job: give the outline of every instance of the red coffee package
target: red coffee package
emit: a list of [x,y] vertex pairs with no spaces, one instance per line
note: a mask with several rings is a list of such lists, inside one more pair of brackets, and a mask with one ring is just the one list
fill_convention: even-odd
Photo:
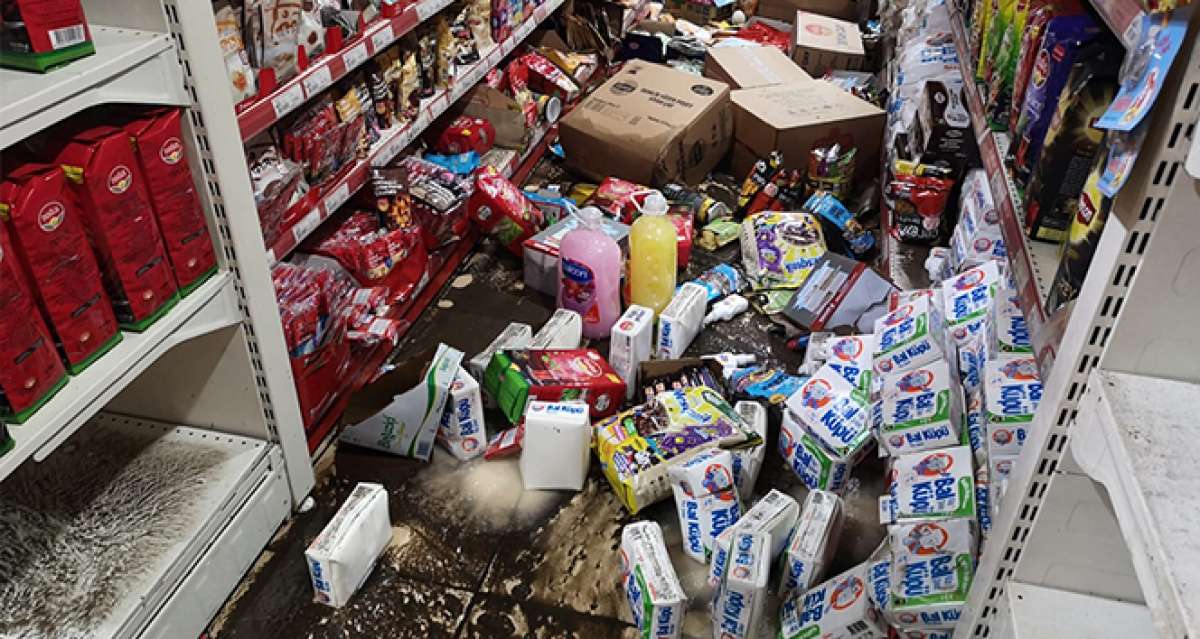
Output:
[[216,271],[216,259],[209,231],[195,186],[182,140],[181,110],[176,108],[156,110],[124,123],[123,128],[134,140],[138,160],[178,286],[185,295]]
[[122,327],[137,331],[144,330],[178,301],[177,289],[143,177],[128,134],[111,126],[98,126],[76,134],[57,154],[56,161],[62,164],[78,195],[89,240],[99,260],[106,285]]
[[7,229],[14,252],[12,258],[28,278],[71,372],[77,374],[122,339],[110,300],[104,289],[99,267],[88,243],[76,197],[60,167],[42,164],[26,164],[11,172],[0,186],[0,220]]
[[541,225],[541,212],[513,183],[493,169],[486,168],[477,173],[474,193],[468,203],[469,216],[485,232],[495,237],[511,252],[518,256],[523,256],[522,242],[537,233]]
[[48,399],[66,383],[66,372],[58,356],[15,255],[4,225],[0,225],[0,310],[0,377],[0,415],[5,421],[23,423]]
[[44,72],[75,59],[94,54],[95,48],[87,21],[80,0],[6,0],[0,4],[3,15],[3,35],[0,39],[0,65],[32,71]]

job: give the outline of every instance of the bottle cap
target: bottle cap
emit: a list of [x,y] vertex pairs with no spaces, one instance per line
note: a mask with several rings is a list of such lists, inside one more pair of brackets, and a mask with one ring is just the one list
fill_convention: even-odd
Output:
[[660,191],[652,190],[646,195],[640,208],[643,215],[665,215],[668,210],[668,204],[666,199]]
[[580,226],[588,228],[600,228],[603,216],[603,212],[595,206],[585,206],[577,212],[580,219]]

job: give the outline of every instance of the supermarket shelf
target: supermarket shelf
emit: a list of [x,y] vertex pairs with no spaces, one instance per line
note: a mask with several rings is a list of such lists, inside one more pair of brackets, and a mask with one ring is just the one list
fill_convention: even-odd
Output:
[[1016,284],[1019,302],[1029,328],[1031,340],[1043,379],[1047,378],[1061,337],[1051,326],[1060,326],[1065,323],[1051,324],[1044,305],[1051,280],[1057,267],[1057,247],[1029,240],[1024,231],[1024,208],[1017,196],[1017,191],[1007,171],[1003,159],[1008,147],[1006,136],[993,133],[988,125],[983,103],[970,64],[970,49],[962,15],[956,11],[951,16],[952,31],[964,80],[964,90],[983,165],[987,175],[1000,217],[1001,228],[1009,256],[1009,261]]
[[1001,628],[997,636],[1015,639],[1059,639],[1063,637],[1087,637],[1091,639],[1120,639],[1155,636],[1148,609],[1144,605],[1118,601],[1096,596],[1010,581],[1006,590],[1006,598],[999,613],[1002,624],[1007,622],[1008,628]]
[[41,461],[87,422],[123,389],[161,356],[178,343],[242,322],[232,278],[228,273],[222,271],[180,301],[173,309],[142,333],[124,332],[122,341],[79,375],[71,377],[66,386],[25,423],[9,426],[8,431],[15,441],[15,447],[0,458],[0,481],[29,457]]
[[186,104],[182,80],[173,42],[167,34],[93,25],[91,29],[96,51],[93,55],[73,61],[46,74],[0,68],[0,149],[6,148],[89,107],[112,102],[152,104]]
[[243,140],[247,140],[264,131],[272,125],[307,102],[409,33],[423,22],[451,4],[451,0],[426,0],[410,5],[394,17],[381,19],[369,25],[362,34],[336,52],[324,55],[311,62],[305,70],[267,95],[246,104],[238,114],[238,124]]
[[[1158,635],[1170,637],[1200,637],[1200,541],[1194,533],[1200,526],[1200,478],[1194,472],[1193,447],[1200,435],[1193,408],[1200,403],[1200,384],[1109,371],[1095,370],[1076,420],[1082,427],[1073,430],[1070,446],[1075,460],[1083,471],[1106,488]],[[1148,633],[1128,636],[1152,636]]]
[[[198,636],[236,582],[290,511],[290,500],[278,448],[264,441],[107,414],[94,418],[88,433],[90,445],[103,446],[105,434],[117,431],[154,440],[138,453],[139,460],[151,459],[162,450],[183,446],[220,455],[215,465],[205,471],[189,503],[191,525],[181,528],[185,531],[175,544],[149,562],[147,569],[124,583],[125,593],[105,619],[89,636],[100,638],[120,638],[144,636],[143,629],[154,617],[156,626],[175,619],[176,629],[189,632],[154,636]],[[225,554],[241,564],[237,573],[213,574],[214,566],[200,560],[202,555]],[[185,602],[178,595],[187,587],[203,601],[203,605],[194,597]],[[178,625],[179,618],[203,618],[199,623]],[[72,455],[88,447],[82,446],[62,453]]]
[[413,142],[429,126],[481,80],[485,74],[516,48],[534,29],[562,4],[564,0],[547,0],[507,38],[482,55],[479,61],[468,67],[459,67],[452,87],[424,101],[420,115],[410,123],[390,129],[371,149],[366,159],[356,162],[345,170],[341,176],[322,190],[318,203],[296,224],[282,232],[280,237],[268,251],[268,262],[272,264],[285,257],[357,192],[368,181],[371,167],[386,165]]

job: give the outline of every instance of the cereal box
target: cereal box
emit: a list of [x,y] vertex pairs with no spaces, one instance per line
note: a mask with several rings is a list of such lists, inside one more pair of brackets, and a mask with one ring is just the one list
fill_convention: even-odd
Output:
[[789,411],[784,410],[782,419],[779,440],[779,450],[785,462],[808,488],[835,491],[842,491],[849,477],[850,470],[855,460],[839,457],[830,452],[807,432],[803,426]]
[[882,382],[882,421],[879,434],[880,443],[893,455],[934,449],[958,444],[962,402],[958,385],[951,377],[950,368],[944,360],[938,360],[929,364],[902,372],[884,376]]
[[894,458],[888,501],[892,522],[885,519],[884,523],[903,523],[921,520],[936,520],[954,518],[974,518],[976,511],[971,453],[968,447],[957,446],[931,451],[903,454]]
[[765,458],[767,433],[767,417],[766,410],[759,402],[749,401],[739,401],[734,406],[735,412],[742,417],[744,423],[761,438],[762,443],[756,446],[731,450],[733,456],[735,481],[740,495],[747,500],[753,493],[753,489]]
[[943,521],[929,521],[889,526],[889,537],[892,556],[892,594],[890,606],[890,616],[897,625],[908,627],[944,627],[954,625],[961,616],[974,571],[974,519],[952,519]]
[[992,314],[998,287],[1001,279],[998,264],[994,261],[989,261],[968,270],[942,283],[944,319],[947,331],[953,343],[962,343],[969,335],[980,333],[987,335],[990,343],[994,328],[992,321]]
[[683,547],[686,554],[702,563],[706,562],[713,549],[715,539],[722,531],[736,523],[741,514],[740,502],[733,479],[732,468],[732,459],[728,451],[712,448],[699,451],[680,463],[671,466],[668,471],[671,480],[683,538]]
[[931,301],[932,296],[918,296],[875,321],[874,333],[876,341],[873,361],[875,372],[881,374],[905,370],[931,362],[942,357],[941,335],[942,331],[940,315],[932,310]]
[[870,393],[873,367],[874,335],[855,335],[851,336],[829,338],[825,343],[826,357],[825,363],[838,373],[853,386],[865,393]]
[[821,579],[837,547],[842,525],[842,500],[837,494],[821,490],[811,490],[807,497],[799,520],[792,533],[780,562],[779,596],[786,601],[805,592]]
[[988,455],[1018,455],[1025,440],[1042,394],[1042,385],[1039,377],[1036,360],[1031,356],[1007,356],[985,363],[984,406]]
[[632,616],[639,635],[643,639],[679,639],[682,634],[682,627],[688,600],[671,563],[659,524],[652,522],[635,522],[623,527],[621,544],[622,580]]
[[854,457],[864,449],[871,435],[870,403],[866,395],[858,391],[827,363],[823,366],[786,401],[787,409],[804,424],[810,434],[833,454],[843,458]]
[[439,443],[458,459],[464,461],[475,458],[484,452],[488,439],[479,384],[461,365],[451,383],[445,409],[442,414],[436,439]]
[[868,577],[869,563],[863,563],[807,591],[801,596],[790,598],[782,605],[780,613],[781,628],[779,636],[783,639],[804,639],[830,637],[861,639],[882,639],[888,636],[887,627],[868,593]]
[[714,635],[726,639],[757,639],[766,623],[767,586],[771,562],[770,549],[772,541],[768,533],[739,530],[732,534],[732,547],[728,568],[725,572],[723,581],[715,593],[712,617]]

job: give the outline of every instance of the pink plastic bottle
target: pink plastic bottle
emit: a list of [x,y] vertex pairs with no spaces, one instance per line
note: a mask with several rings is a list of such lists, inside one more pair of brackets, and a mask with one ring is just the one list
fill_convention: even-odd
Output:
[[557,306],[578,312],[583,320],[583,336],[595,339],[607,338],[613,325],[621,313],[619,292],[622,253],[616,242],[601,230],[602,211],[594,207],[586,207],[577,213],[579,225],[564,236],[560,244],[559,281]]

